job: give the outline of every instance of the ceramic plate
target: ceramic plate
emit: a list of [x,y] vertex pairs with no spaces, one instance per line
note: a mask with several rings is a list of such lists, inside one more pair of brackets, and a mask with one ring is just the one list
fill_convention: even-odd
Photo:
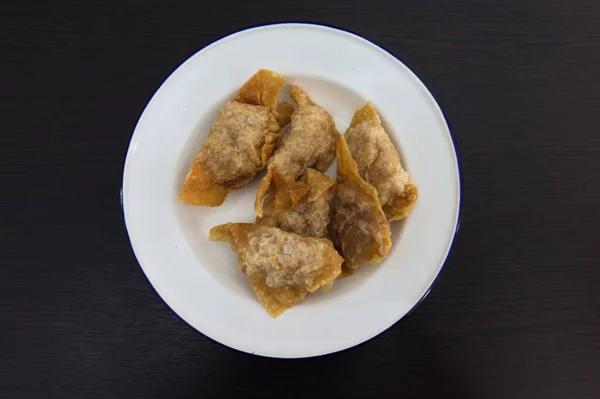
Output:
[[[185,62],[167,79],[149,102],[134,131],[124,167],[122,197],[125,219],[132,247],[145,274],[165,302],[183,319],[203,334],[225,345],[245,352],[272,357],[308,357],[339,351],[362,343],[387,329],[411,311],[428,292],[448,255],[458,223],[460,200],[460,178],[458,158],[449,129],[439,107],[424,85],[405,65],[381,48],[353,34],[327,27],[302,24],[281,24],[246,30],[229,36],[201,50]],[[318,292],[274,320],[258,303],[246,278],[238,269],[235,254],[226,243],[208,242],[208,229],[224,222],[254,222],[253,204],[260,174],[252,184],[231,193],[222,206],[215,208],[194,207],[178,202],[178,194],[190,163],[200,147],[219,110],[246,80],[261,67],[286,75],[289,84],[299,85],[321,106],[333,115],[339,131],[344,133],[354,112],[368,100],[373,102],[406,167],[419,189],[419,200],[408,218],[392,224],[392,248],[388,257],[379,265],[363,265],[353,277],[338,280],[329,293]],[[287,84],[282,91],[282,98],[288,97]],[[333,165],[329,173],[336,176]]]

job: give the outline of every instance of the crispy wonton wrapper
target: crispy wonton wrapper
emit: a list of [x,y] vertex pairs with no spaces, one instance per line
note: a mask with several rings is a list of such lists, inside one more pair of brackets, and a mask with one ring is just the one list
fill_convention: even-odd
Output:
[[350,126],[344,135],[353,158],[357,163],[360,176],[377,189],[380,202],[386,216],[390,221],[399,220],[407,216],[413,207],[418,197],[418,189],[408,174],[402,167],[398,153],[383,127],[379,116],[369,101],[367,104],[355,112]]
[[247,184],[266,166],[279,136],[280,128],[278,122],[285,123],[289,120],[289,104],[277,103],[278,94],[285,81],[285,77],[274,72],[261,69],[244,84],[233,101],[226,104],[220,111],[218,116],[200,150],[193,160],[187,174],[179,197],[180,201],[188,204],[213,207],[221,205],[230,192]]
[[338,179],[334,199],[335,203],[332,222],[332,236],[337,248],[345,259],[344,269],[350,273],[361,264],[368,263],[378,263],[387,256],[391,247],[391,237],[390,226],[382,209],[375,188],[362,179],[358,173],[356,162],[352,158],[344,137],[340,137],[337,148],[338,168]]
[[277,212],[275,209],[275,196],[274,187],[272,186],[263,203],[263,217],[257,216],[256,221],[257,224],[278,227],[285,231],[295,233],[303,236],[319,238],[327,237],[327,232],[330,219],[330,202],[332,198],[335,184],[335,180],[312,168],[307,168],[305,174],[301,177],[300,182],[305,183],[309,188],[308,194],[290,211]]
[[277,103],[276,110],[276,118],[278,123],[281,128],[287,125],[291,122],[291,116],[295,110],[293,105],[285,101],[281,101]]
[[332,242],[326,239],[310,238],[287,232],[275,227],[246,223],[229,223],[213,227],[210,232],[208,240],[229,242],[232,248],[238,255],[239,267],[248,277],[258,300],[272,317],[278,316],[304,299],[309,292],[313,292],[320,288],[329,289],[340,274],[343,260],[334,248]]
[[301,88],[291,85],[290,90],[291,96],[298,105],[291,117],[291,124],[289,128],[282,136],[279,146],[269,161],[267,174],[260,183],[255,202],[255,210],[258,216],[263,216],[263,200],[273,183],[274,186],[274,206],[276,211],[280,212],[292,210],[308,193],[311,189],[305,183],[297,181],[304,173],[307,168],[313,168],[323,173],[331,163],[335,155],[336,141],[339,134],[335,128],[335,124],[331,115],[314,103]]

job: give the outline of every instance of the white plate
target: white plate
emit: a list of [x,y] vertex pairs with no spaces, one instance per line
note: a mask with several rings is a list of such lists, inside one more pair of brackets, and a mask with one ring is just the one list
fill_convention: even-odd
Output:
[[[339,351],[359,344],[384,331],[408,313],[428,292],[447,256],[457,227],[460,201],[459,164],[449,129],[437,104],[425,87],[407,67],[381,48],[355,35],[327,27],[302,24],[281,24],[246,30],[226,37],[198,52],[178,68],[162,85],[144,111],[133,134],[125,163],[122,196],[126,224],[133,249],[147,277],[165,302],[181,317],[200,332],[227,346],[250,353],[274,357],[308,357]],[[412,213],[405,221],[392,224],[393,247],[387,259],[379,265],[363,265],[354,277],[339,280],[329,293],[317,293],[276,319],[272,319],[258,303],[228,244],[209,242],[207,238],[210,227],[227,222],[254,221],[253,203],[259,176],[253,184],[231,193],[223,205],[217,208],[195,207],[179,203],[177,197],[189,165],[201,145],[220,108],[252,74],[261,68],[267,68],[288,76],[288,81],[305,89],[312,99],[333,115],[340,131],[344,132],[354,111],[368,100],[374,103],[406,167],[419,188],[419,199]]]

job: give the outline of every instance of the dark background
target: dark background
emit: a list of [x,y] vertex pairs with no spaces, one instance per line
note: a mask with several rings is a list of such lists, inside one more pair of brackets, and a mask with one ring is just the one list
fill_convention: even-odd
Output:
[[[77,398],[188,398],[263,395],[267,397],[330,395],[377,398],[597,398],[600,393],[600,29],[600,4],[597,0],[423,1],[310,0],[138,2],[40,1],[3,2],[0,14],[0,267],[0,397]],[[464,177],[464,198],[461,229],[448,262],[430,295],[411,315],[374,340],[344,352],[315,359],[284,361],[254,357],[226,348],[195,331],[168,309],[149,285],[130,250],[119,203],[122,167],[130,135],[145,105],[162,81],[185,59],[208,44],[238,29],[279,21],[311,21],[341,27],[380,44],[405,62],[429,87],[447,116],[461,152]]]

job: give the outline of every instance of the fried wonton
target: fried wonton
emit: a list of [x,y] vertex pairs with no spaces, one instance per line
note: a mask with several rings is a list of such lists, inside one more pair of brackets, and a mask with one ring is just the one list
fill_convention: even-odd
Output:
[[305,183],[310,189],[307,195],[290,211],[277,212],[275,209],[275,193],[272,186],[264,200],[263,207],[263,217],[257,216],[256,221],[257,224],[278,227],[284,231],[291,232],[308,237],[322,238],[327,236],[327,232],[330,219],[330,202],[332,198],[335,184],[335,180],[312,168],[307,168],[305,174],[301,177],[300,182]]
[[278,124],[282,127],[288,125],[291,121],[291,116],[295,109],[292,104],[285,101],[277,102],[276,111],[276,116]]
[[193,160],[185,179],[179,198],[183,202],[187,204],[212,207],[221,205],[230,192],[249,183],[267,164],[279,135],[280,127],[277,120],[284,124],[288,118],[285,114],[287,107],[277,103],[278,94],[285,81],[285,77],[274,72],[262,69],[250,78],[241,88],[234,100],[228,103],[221,109],[200,150]]
[[367,104],[355,112],[350,126],[344,135],[353,158],[357,162],[359,175],[377,189],[381,205],[388,220],[392,221],[402,219],[407,216],[413,207],[418,197],[418,189],[408,174],[402,167],[398,153],[383,127],[379,116],[369,101]]
[[292,210],[304,197],[311,190],[304,183],[297,181],[309,167],[322,172],[328,168],[335,156],[336,140],[339,135],[331,115],[314,103],[301,88],[291,85],[290,90],[291,96],[298,105],[291,117],[291,124],[289,128],[282,136],[279,146],[269,161],[267,174],[260,183],[255,202],[255,211],[259,216],[263,216],[263,200],[273,183],[274,186],[274,204],[276,211],[280,212]]
[[329,289],[341,272],[342,259],[334,248],[332,242],[326,239],[310,238],[287,232],[275,227],[246,223],[229,223],[211,228],[209,237],[210,241],[220,241],[229,242],[232,248],[238,255],[238,261],[241,271],[247,275],[258,300],[272,317],[278,316],[304,299],[309,292],[313,292],[320,288]]
[[391,239],[390,226],[380,204],[376,190],[359,175],[357,165],[351,155],[344,137],[340,137],[337,148],[338,168],[338,181],[335,192],[334,200],[335,204],[331,226],[333,239],[338,249],[345,260],[344,267],[353,270],[360,264],[369,263],[378,263],[387,256],[391,247]]

